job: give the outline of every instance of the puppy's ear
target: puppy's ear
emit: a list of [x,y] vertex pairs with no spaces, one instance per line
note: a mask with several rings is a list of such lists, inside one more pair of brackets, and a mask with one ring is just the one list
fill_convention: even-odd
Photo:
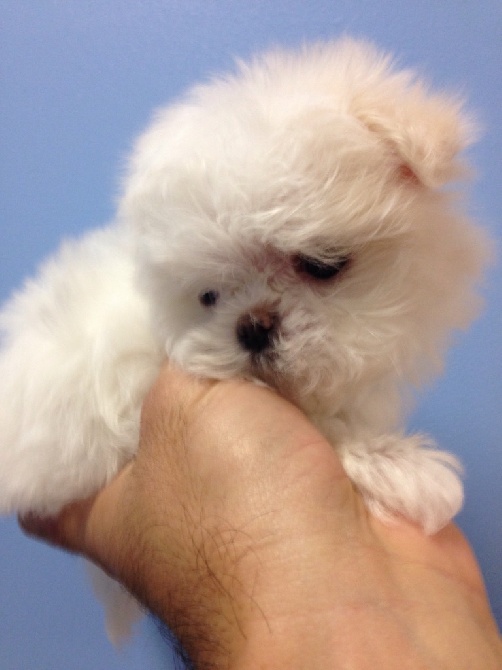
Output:
[[430,188],[437,188],[450,181],[464,175],[466,171],[459,158],[459,153],[476,138],[477,132],[475,122],[462,113],[462,104],[458,99],[428,94],[420,83],[413,83],[406,86],[394,88],[393,95],[372,95],[370,90],[362,93],[353,100],[353,113],[371,132],[376,133],[387,146],[391,155],[396,158],[396,178],[414,182]]

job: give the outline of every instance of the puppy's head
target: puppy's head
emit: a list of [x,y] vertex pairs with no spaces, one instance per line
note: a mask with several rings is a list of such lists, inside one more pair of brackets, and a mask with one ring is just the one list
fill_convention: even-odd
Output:
[[457,155],[470,139],[471,125],[461,114],[457,100],[429,94],[410,72],[393,72],[389,59],[362,43],[345,40],[336,44],[320,45],[295,54],[275,52],[239,69],[238,74],[195,89],[183,102],[160,113],[135,149],[120,212],[137,237],[141,283],[151,301],[155,330],[170,357],[197,374],[216,377],[243,375],[262,379],[309,410],[334,411],[362,389],[375,388],[391,379],[416,382],[439,367],[449,331],[466,325],[472,316],[475,302],[472,289],[484,260],[484,240],[442,187],[462,171]]

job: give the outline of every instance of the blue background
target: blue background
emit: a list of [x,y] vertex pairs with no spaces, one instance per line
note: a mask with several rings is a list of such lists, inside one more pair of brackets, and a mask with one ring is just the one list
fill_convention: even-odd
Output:
[[[473,190],[473,212],[500,238],[502,156],[502,4],[500,0],[307,0],[142,0],[0,0],[1,127],[0,132],[0,299],[4,299],[61,239],[112,218],[118,170],[132,140],[145,125],[153,108],[172,98],[195,80],[230,66],[234,56],[244,56],[273,44],[297,44],[301,41],[335,37],[343,32],[368,37],[397,54],[404,65],[419,65],[435,83],[464,91],[485,127],[485,138],[470,152],[479,174]],[[0,669],[5,670],[86,670],[90,668],[159,670],[171,667],[172,654],[151,621],[143,624],[136,639],[118,653],[110,647],[103,632],[101,611],[91,595],[78,560],[24,538],[13,519],[0,520]],[[466,465],[467,505],[458,520],[477,552],[498,621],[502,625],[502,298],[502,273],[500,262],[490,273],[486,287],[487,307],[485,314],[451,352],[446,375],[424,397],[412,420],[413,426],[432,433],[444,447],[457,451]]]

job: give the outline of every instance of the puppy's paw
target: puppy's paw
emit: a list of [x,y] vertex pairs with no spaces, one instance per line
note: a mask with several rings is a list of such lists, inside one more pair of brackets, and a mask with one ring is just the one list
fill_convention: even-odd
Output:
[[420,435],[405,437],[397,435],[385,435],[364,440],[344,443],[339,451],[347,474],[359,489],[369,509],[374,515],[387,522],[400,515],[420,525],[428,535],[440,530],[460,511],[463,501],[463,486],[461,480],[462,467],[457,459],[449,453],[435,449],[433,443]]

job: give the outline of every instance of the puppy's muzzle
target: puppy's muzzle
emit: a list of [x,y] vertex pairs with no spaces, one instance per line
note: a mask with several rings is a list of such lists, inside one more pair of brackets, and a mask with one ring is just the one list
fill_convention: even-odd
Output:
[[275,312],[271,312],[264,308],[256,308],[250,312],[241,316],[238,320],[236,326],[236,335],[240,345],[245,350],[253,354],[259,354],[273,346],[274,336],[277,332],[279,321],[279,317]]

